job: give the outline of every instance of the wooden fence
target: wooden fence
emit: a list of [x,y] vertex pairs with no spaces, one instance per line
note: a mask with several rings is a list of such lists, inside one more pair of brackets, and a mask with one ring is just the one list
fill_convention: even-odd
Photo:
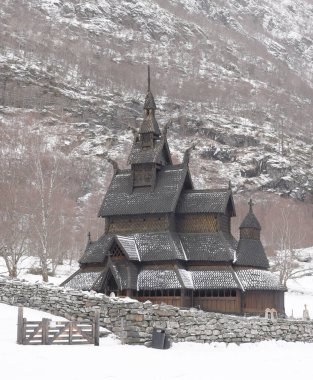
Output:
[[81,321],[77,322],[69,321],[51,321],[50,319],[44,318],[40,321],[29,321],[23,317],[23,307],[19,307],[18,312],[17,343],[24,345],[37,345],[66,344],[72,345],[75,344],[93,344],[97,346],[99,345],[99,310],[95,311],[94,322],[86,321]]

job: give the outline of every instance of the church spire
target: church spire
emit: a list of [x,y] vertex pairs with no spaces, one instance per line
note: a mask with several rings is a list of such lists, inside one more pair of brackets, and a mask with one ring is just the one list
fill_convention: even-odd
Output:
[[160,136],[160,130],[157,122],[155,118],[155,114],[154,113],[157,107],[156,106],[153,95],[150,88],[150,67],[148,64],[148,89],[145,100],[144,104],[144,108],[145,112],[144,119],[140,128],[139,133],[140,134],[152,134],[152,136]]
[[153,95],[150,88],[151,79],[150,78],[150,67],[148,64],[148,88],[145,100],[144,107],[145,110],[154,110],[157,108],[155,103]]
[[148,65],[148,92],[150,92],[150,65]]

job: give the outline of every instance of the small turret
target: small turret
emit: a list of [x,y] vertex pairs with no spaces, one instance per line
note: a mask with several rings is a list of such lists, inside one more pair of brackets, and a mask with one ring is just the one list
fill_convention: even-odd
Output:
[[260,234],[261,228],[260,224],[255,215],[253,211],[253,203],[251,198],[248,204],[249,204],[249,209],[248,213],[244,219],[240,226],[240,241],[239,239],[236,255],[237,256],[236,265],[257,267],[262,268],[268,268],[269,264],[262,244],[260,240]]

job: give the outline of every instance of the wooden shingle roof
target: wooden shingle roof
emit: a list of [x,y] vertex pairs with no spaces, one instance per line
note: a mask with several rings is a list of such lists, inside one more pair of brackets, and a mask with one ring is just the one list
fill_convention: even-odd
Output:
[[190,261],[200,261],[223,262],[233,262],[235,255],[236,240],[229,234],[220,231],[213,233],[180,233],[179,236],[187,258]]
[[148,112],[145,116],[140,127],[139,132],[140,134],[147,133],[152,133],[155,135],[159,136],[160,134],[160,130],[156,119],[154,113],[154,111],[148,111]]
[[154,189],[150,187],[132,188],[132,176],[130,170],[117,173],[113,178],[100,208],[98,216],[103,217],[118,215],[125,215],[163,213],[174,212],[180,194],[188,173],[188,167],[184,165],[173,165],[164,167],[157,173],[156,185]]
[[63,283],[60,285],[66,287],[64,288],[69,288],[77,290],[81,290],[88,291],[92,289],[94,284],[96,283],[99,278],[103,275],[103,268],[89,268],[87,269],[80,269],[77,271]]
[[244,291],[249,290],[278,290],[287,291],[286,287],[281,284],[279,280],[279,276],[266,270],[250,268],[240,269],[242,268],[236,268],[235,271],[242,286]]
[[145,289],[193,289],[194,287],[191,273],[184,268],[180,265],[175,264],[171,267],[165,269],[161,267],[156,267],[152,268],[148,267],[144,267],[140,272],[138,276],[138,290]]
[[240,230],[242,228],[253,228],[259,230],[261,230],[261,226],[258,220],[253,212],[252,206],[252,202],[250,199],[250,205],[248,214],[246,216],[240,226]]
[[221,231],[214,233],[178,233],[166,231],[167,232],[146,232],[121,235],[104,234],[98,241],[90,243],[87,247],[85,253],[80,260],[80,264],[97,263],[102,263],[107,255],[114,241],[116,241],[123,251],[126,257],[131,261],[151,262],[154,261],[197,261],[220,262],[233,262],[235,257],[235,253],[237,242],[230,234]]
[[265,269],[269,268],[269,263],[267,258],[262,244],[260,240],[249,239],[245,239],[241,238],[238,243],[236,255],[237,259],[236,261],[236,265],[248,266],[252,266],[260,268],[265,268]]
[[179,289],[184,288],[180,281],[176,268],[167,269],[161,268],[157,269],[142,269],[138,276],[138,290],[151,289]]
[[225,189],[218,189],[214,190],[197,190],[183,191],[180,196],[177,206],[176,211],[178,214],[195,213],[225,213],[229,202],[231,205],[232,215],[235,216],[235,210],[231,190]]
[[202,270],[196,269],[191,269],[190,271],[193,281],[194,289],[241,289],[240,285],[234,272],[231,267],[223,266],[218,267],[212,267],[206,268]]

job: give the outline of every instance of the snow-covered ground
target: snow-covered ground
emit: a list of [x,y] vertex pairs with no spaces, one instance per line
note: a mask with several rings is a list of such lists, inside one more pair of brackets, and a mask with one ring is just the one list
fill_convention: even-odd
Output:
[[[16,344],[16,329],[17,311],[16,307],[0,304],[0,339],[1,377],[12,380],[18,379],[47,380],[53,380],[57,378],[71,380],[84,380],[93,378],[110,379],[165,379],[194,379],[198,380],[205,379],[241,379],[282,379],[286,380],[306,378],[311,371],[311,361],[313,349],[313,344],[304,343],[268,342],[241,345],[216,343],[212,344],[182,343],[174,344],[170,350],[158,350],[141,346],[132,346],[122,345],[112,337],[101,338],[99,348],[92,345],[72,346],[21,346]],[[28,319],[39,320],[48,314],[25,308],[25,315]],[[54,320],[60,318],[53,316],[48,316]]]

